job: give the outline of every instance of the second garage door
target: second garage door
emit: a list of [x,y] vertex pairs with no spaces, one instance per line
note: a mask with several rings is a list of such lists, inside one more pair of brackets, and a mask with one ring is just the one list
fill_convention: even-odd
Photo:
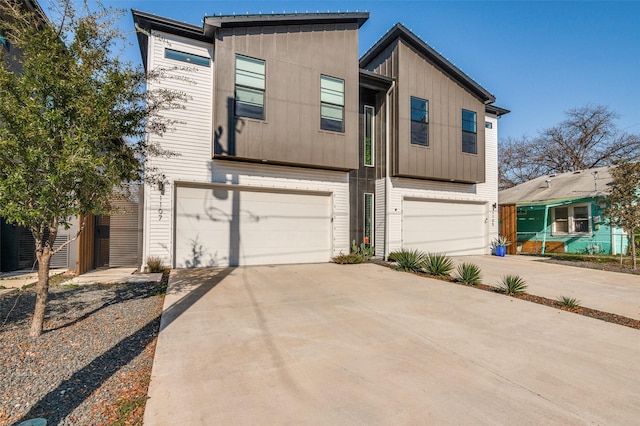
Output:
[[438,252],[450,255],[461,255],[484,254],[488,244],[486,235],[487,231],[484,218],[485,205],[481,204],[444,202],[430,200],[404,199],[403,204],[403,249],[418,249],[428,252]]
[[223,266],[326,262],[330,260],[332,252],[331,196],[327,194],[272,192],[254,191],[246,189],[178,187],[176,199],[176,225],[175,248],[176,267]]

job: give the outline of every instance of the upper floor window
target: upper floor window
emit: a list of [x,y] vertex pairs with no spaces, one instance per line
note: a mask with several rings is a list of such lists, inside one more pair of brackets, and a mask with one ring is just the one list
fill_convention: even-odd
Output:
[[490,129],[494,128],[493,127],[492,122],[486,121],[485,124],[485,128]]
[[208,58],[201,56],[165,48],[165,58],[176,60],[206,67],[210,67],[210,62]]
[[477,139],[476,112],[462,109],[462,152],[466,153],[477,154]]
[[429,146],[428,127],[429,120],[428,107],[428,101],[421,98],[411,97],[411,144],[425,146]]
[[266,78],[265,79],[266,72],[265,61],[240,55],[236,55],[235,90],[235,115],[250,118],[264,119]]
[[374,166],[374,121],[375,111],[373,107],[369,106],[365,106],[364,109],[364,166]]
[[590,211],[590,206],[588,205],[582,205],[555,207],[553,210],[553,220],[552,231],[556,234],[579,234],[591,232],[589,219]]
[[345,89],[344,80],[323,75],[321,75],[321,129],[331,131],[344,132],[344,101]]

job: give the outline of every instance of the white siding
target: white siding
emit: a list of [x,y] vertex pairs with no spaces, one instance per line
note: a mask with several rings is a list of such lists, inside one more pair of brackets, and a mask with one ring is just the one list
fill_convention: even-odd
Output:
[[384,256],[384,250],[386,242],[385,229],[386,196],[385,191],[385,179],[378,179],[376,182],[375,205],[375,248],[376,252],[375,255],[380,257]]
[[487,114],[484,119],[492,125],[491,129],[485,128],[485,151],[486,165],[485,167],[486,179],[485,183],[477,184],[477,194],[487,200],[488,206],[488,226],[489,242],[497,237],[499,232],[498,215],[498,209],[493,207],[494,203],[497,207],[498,198],[498,118],[492,115]]
[[[439,201],[443,201],[479,203],[485,205],[485,215],[488,215],[488,202],[487,198],[476,193],[476,185],[429,181],[422,181],[411,179],[393,178],[390,199],[390,203],[389,226],[390,226],[389,237],[390,251],[398,250],[403,248],[402,233],[402,217],[403,199],[410,198]],[[487,237],[485,254],[489,254],[489,239]],[[488,228],[486,231],[488,235]]]
[[[213,129],[212,122],[213,80],[214,64],[210,67],[202,67],[164,58],[164,47],[184,52],[214,58],[212,45],[153,31],[150,41],[148,65],[151,70],[160,67],[167,69],[168,79],[150,85],[150,89],[164,87],[183,91],[190,96],[183,109],[171,111],[171,117],[181,121],[161,138],[150,136],[163,148],[179,155],[166,158],[149,158],[149,165],[156,168],[157,173],[165,176],[164,195],[159,192],[157,185],[145,185],[144,199],[145,205],[144,219],[145,225],[143,264],[148,256],[159,256],[170,265],[174,265],[174,212],[175,182],[228,184],[277,189],[327,192],[332,194],[333,255],[349,251],[349,209],[348,176],[347,172],[339,172],[290,167],[244,163],[212,159]],[[187,79],[174,77],[185,75]]]

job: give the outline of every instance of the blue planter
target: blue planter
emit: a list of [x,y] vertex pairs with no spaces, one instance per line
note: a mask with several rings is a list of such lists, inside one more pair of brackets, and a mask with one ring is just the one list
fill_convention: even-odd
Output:
[[506,246],[496,246],[495,249],[495,255],[500,257],[504,257],[506,254]]

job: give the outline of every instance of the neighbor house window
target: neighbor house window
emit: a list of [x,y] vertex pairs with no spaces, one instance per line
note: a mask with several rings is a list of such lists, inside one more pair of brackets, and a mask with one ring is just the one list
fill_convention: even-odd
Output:
[[370,193],[365,193],[364,196],[364,244],[369,247],[374,246],[374,235],[373,231],[374,227],[373,223],[374,219],[374,194]]
[[423,146],[429,146],[428,129],[429,118],[428,107],[428,101],[421,98],[411,97],[411,144]]
[[466,153],[477,154],[477,139],[476,112],[462,109],[462,152]]
[[344,101],[345,89],[344,80],[323,75],[321,75],[321,129],[331,131],[344,132]]
[[265,61],[240,55],[236,55],[235,90],[235,115],[250,118],[264,119],[265,101],[265,74],[266,69]]
[[185,62],[190,63],[201,66],[210,67],[210,63],[209,58],[201,56],[183,52],[165,48],[165,58]]
[[577,205],[573,206],[569,206],[555,207],[553,210],[553,225],[552,229],[554,233],[563,234],[577,234],[590,233],[590,205]]
[[375,116],[374,108],[370,106],[365,106],[364,109],[364,166],[374,166],[374,114]]

